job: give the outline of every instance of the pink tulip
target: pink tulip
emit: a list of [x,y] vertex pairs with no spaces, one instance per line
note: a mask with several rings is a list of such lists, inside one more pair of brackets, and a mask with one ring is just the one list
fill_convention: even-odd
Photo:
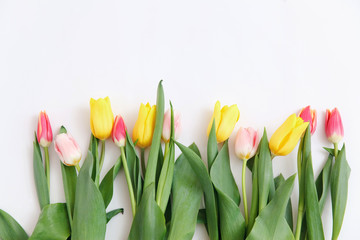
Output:
[[55,146],[55,150],[58,155],[58,156],[63,163],[68,166],[74,166],[78,164],[81,159],[81,152],[79,146],[71,135],[67,133],[60,133],[62,134],[58,134],[55,138],[54,144]]
[[329,141],[333,143],[338,143],[342,139],[344,135],[344,131],[342,122],[340,114],[337,108],[335,108],[331,111],[327,108],[325,124],[325,129],[326,135]]
[[126,127],[123,118],[120,116],[122,115],[117,115],[115,119],[113,128],[112,133],[112,139],[115,144],[119,147],[124,147],[126,142]]
[[313,135],[316,129],[317,125],[317,114],[316,110],[311,109],[310,106],[307,106],[300,111],[299,116],[300,117],[305,121],[303,122],[309,122],[310,127],[311,135]]
[[[164,142],[168,142],[170,138],[171,130],[171,111],[169,110],[168,109],[164,115],[163,129],[162,134],[162,138]],[[174,135],[175,133],[174,139],[178,139],[179,136],[181,131],[181,117],[180,113],[175,110],[174,111]]]
[[243,128],[241,126],[237,134],[235,142],[235,153],[238,158],[245,161],[249,159],[254,156],[257,150],[259,142],[259,136],[258,131],[257,131],[250,127],[248,128]]
[[40,145],[40,146],[44,147],[44,148],[49,146],[53,139],[53,136],[51,127],[50,122],[48,116],[45,111],[41,111],[39,115],[38,121],[37,134],[37,139]]

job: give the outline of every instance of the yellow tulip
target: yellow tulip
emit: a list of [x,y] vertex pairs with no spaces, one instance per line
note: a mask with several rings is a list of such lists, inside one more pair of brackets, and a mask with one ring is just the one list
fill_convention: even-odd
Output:
[[291,114],[287,119],[275,132],[272,136],[270,140],[269,145],[271,152],[275,155],[284,156],[290,153],[294,149],[307,127],[309,123],[303,121],[302,117],[297,117],[296,114]]
[[223,142],[229,138],[238,120],[239,120],[240,114],[239,110],[236,104],[229,106],[231,107],[225,106],[221,109],[221,106],[219,101],[217,101],[215,105],[214,110],[213,116],[208,126],[207,133],[208,137],[214,120],[215,118],[215,129],[217,140],[219,143]]
[[135,124],[133,131],[133,140],[136,141],[137,139],[137,145],[142,148],[144,148],[150,146],[152,141],[153,134],[155,126],[156,111],[156,107],[155,105],[151,106],[148,102],[146,105],[142,104],[141,105],[139,111],[138,118]]
[[92,98],[90,100],[90,122],[91,130],[94,136],[100,140],[104,140],[111,136],[114,120],[114,116],[111,107],[110,101],[108,97],[104,98],[100,98],[96,100]]

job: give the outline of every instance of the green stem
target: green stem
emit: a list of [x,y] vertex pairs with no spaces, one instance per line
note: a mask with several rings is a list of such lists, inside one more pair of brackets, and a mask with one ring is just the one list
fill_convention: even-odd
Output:
[[302,222],[304,210],[304,198],[300,197],[299,199],[298,214],[297,219],[297,223],[295,235],[295,240],[299,240],[300,239],[301,229]]
[[50,169],[49,156],[48,147],[46,147],[44,148],[45,158],[45,173],[47,181],[48,189],[50,194]]
[[245,221],[246,227],[248,224],[248,209],[247,204],[246,189],[246,185],[245,181],[246,177],[246,168],[247,160],[243,160],[242,177],[242,187],[243,201],[245,217]]
[[145,176],[145,170],[146,172],[145,163],[145,148],[141,148],[141,165],[143,176]]
[[[165,185],[165,181],[161,181],[161,177],[160,177],[158,185],[158,187],[156,195],[156,201],[159,206],[160,206],[161,202],[161,199]],[[168,153],[169,149],[169,142],[166,142],[165,146],[164,157],[164,161],[168,161],[169,161]],[[166,164],[165,162],[164,163],[163,167]],[[166,180],[166,179],[167,178],[163,179]]]
[[75,166],[78,172],[80,172],[80,167],[78,162]]
[[131,203],[133,217],[135,216],[136,210],[136,203],[134,195],[133,187],[132,184],[128,167],[127,162],[125,155],[125,152],[124,147],[122,147],[120,148],[121,152],[121,156],[124,169],[125,173],[126,180],[128,185],[128,187]]
[[334,151],[335,159],[337,157],[338,153],[338,143],[334,143]]
[[302,171],[301,167],[302,163],[302,156],[303,142],[303,138],[301,138],[300,144],[298,149],[297,162],[298,173],[299,189],[299,197],[298,210],[297,223],[295,233],[295,239],[298,240],[300,239],[301,230],[303,217],[304,209],[304,199],[303,192],[301,189],[301,183]]
[[105,140],[101,140],[102,147],[101,150],[99,165],[97,171],[96,169],[95,183],[97,187],[99,186],[100,178],[100,173],[103,165],[105,153]]

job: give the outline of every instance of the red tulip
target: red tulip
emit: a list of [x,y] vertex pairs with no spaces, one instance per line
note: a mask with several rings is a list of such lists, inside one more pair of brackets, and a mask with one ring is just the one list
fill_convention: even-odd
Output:
[[300,117],[305,121],[303,122],[309,122],[310,127],[311,135],[313,135],[316,129],[317,125],[317,115],[316,110],[311,109],[310,106],[307,106],[300,111],[299,116]]
[[50,122],[48,116],[45,111],[41,111],[39,115],[37,131],[37,139],[41,147],[48,147],[52,141],[53,140],[53,136],[51,127]]
[[333,143],[338,143],[342,139],[344,135],[344,131],[342,122],[340,114],[337,108],[335,108],[331,111],[327,108],[325,124],[325,129],[326,135],[329,141]]
[[119,147],[124,147],[126,142],[126,127],[123,118],[120,116],[122,115],[117,115],[115,119],[113,128],[112,133],[112,139],[115,144]]

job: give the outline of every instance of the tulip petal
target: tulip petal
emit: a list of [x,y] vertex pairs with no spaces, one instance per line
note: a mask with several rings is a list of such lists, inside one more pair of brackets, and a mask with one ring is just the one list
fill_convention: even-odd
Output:
[[296,114],[291,114],[286,120],[274,133],[271,137],[269,142],[269,146],[273,154],[278,155],[278,152],[280,148],[280,146],[285,136],[289,135],[289,134],[293,129],[296,126],[297,118]]
[[221,118],[221,106],[219,101],[217,101],[215,105],[213,115],[210,122],[208,126],[207,132],[207,136],[209,136],[214,119],[215,119],[215,130],[216,132],[220,124]]
[[229,107],[225,105],[221,111],[221,121],[219,126],[217,129],[217,140],[218,142],[222,142],[229,138],[239,118],[240,113],[238,108],[236,104],[233,105]]
[[299,140],[305,131],[307,127],[310,124],[307,122],[303,122],[302,124],[298,126],[288,135],[284,138],[282,142],[276,155],[284,156],[290,153],[295,147],[299,141]]

